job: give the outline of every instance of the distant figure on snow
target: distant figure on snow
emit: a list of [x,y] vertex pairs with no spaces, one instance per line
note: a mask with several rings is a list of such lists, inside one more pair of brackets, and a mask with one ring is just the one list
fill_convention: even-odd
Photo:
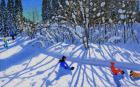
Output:
[[130,73],[130,77],[135,78],[140,78],[140,73],[136,72],[135,72],[131,70]]
[[124,71],[115,67],[115,63],[113,62],[111,62],[111,70],[114,75],[123,74],[124,74]]
[[12,38],[12,40],[15,40],[15,33],[12,31],[10,31],[10,35]]
[[59,60],[60,66],[61,67],[65,69],[74,70],[74,67],[67,66],[69,65],[66,63],[66,57],[64,56]]
[[8,43],[5,35],[3,39],[4,45],[5,46],[3,47],[8,48]]

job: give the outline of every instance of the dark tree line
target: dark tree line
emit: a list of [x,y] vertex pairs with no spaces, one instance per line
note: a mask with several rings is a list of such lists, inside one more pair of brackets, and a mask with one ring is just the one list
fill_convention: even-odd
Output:
[[42,5],[42,17],[43,21],[50,20],[50,22],[52,18],[53,19],[59,14],[63,14],[64,12],[63,13],[64,9],[62,9],[66,7],[66,3],[64,2],[67,0],[43,0]]
[[[90,43],[98,42],[100,43],[110,41],[114,39],[118,39],[119,36],[119,40],[120,38],[122,42],[126,43],[128,39],[133,38],[133,40],[137,40],[138,43],[138,40],[136,39],[136,35],[133,28],[133,25],[136,21],[136,14],[137,14],[139,9],[138,8],[139,4],[138,0],[43,0],[42,7],[42,17],[44,22],[48,21],[54,23],[58,22],[56,23],[62,24],[59,22],[64,21],[66,21],[72,24],[76,27],[77,26],[81,26],[83,30],[82,31],[82,36],[75,32],[76,34],[83,43],[86,48],[90,47],[87,45]],[[96,35],[98,31],[98,35],[96,37]]]
[[0,23],[1,27],[0,25],[0,31],[1,35],[10,36],[8,35],[12,34],[16,35],[19,31],[20,24],[23,16],[22,13],[23,11],[22,4],[21,0],[8,0],[6,4],[6,0],[0,0],[0,20],[1,18]]
[[[69,39],[73,40],[70,42],[78,42],[75,40],[78,40],[83,43],[86,48],[90,47],[89,46],[89,43],[103,43],[108,41],[112,41],[113,38],[118,39],[118,37],[120,38],[122,42],[126,43],[130,38],[138,41],[136,38],[136,33],[134,32],[133,25],[138,19],[139,17],[138,12],[139,8],[138,7],[139,5],[137,0],[43,0],[42,3],[42,20],[44,24],[48,24],[48,22],[53,25],[53,23],[57,23],[59,25],[55,32],[50,31],[52,30],[45,31],[52,37],[58,38],[56,40],[57,42],[61,41],[65,41]],[[7,4],[5,0],[0,0],[0,34],[3,35],[9,36],[11,32],[12,33],[17,34],[23,30],[23,29],[29,31],[29,35],[33,36],[35,33],[37,24],[33,22],[25,22],[23,21],[27,19],[23,16],[22,0],[7,0]],[[71,25],[72,29],[68,29],[68,27],[63,27],[62,31],[60,32],[61,28],[62,28],[61,24],[67,25]],[[35,13],[38,13],[36,12],[37,11],[33,12],[33,19],[35,19],[36,18]],[[63,30],[66,28],[67,30],[68,31]],[[77,28],[79,26],[82,28]],[[56,37],[58,35],[59,38]],[[49,29],[51,28],[46,28]]]

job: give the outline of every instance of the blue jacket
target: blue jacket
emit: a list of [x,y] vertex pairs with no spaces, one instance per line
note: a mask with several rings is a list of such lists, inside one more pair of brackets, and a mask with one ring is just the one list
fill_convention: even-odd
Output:
[[11,31],[9,32],[10,36],[13,36],[15,34],[13,33],[15,32]]
[[66,69],[70,69],[70,68],[66,62],[60,62],[60,66]]

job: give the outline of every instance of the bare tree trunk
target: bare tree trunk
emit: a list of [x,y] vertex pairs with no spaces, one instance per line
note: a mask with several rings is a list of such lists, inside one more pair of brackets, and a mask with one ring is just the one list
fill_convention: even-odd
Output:
[[126,29],[124,24],[124,29],[123,33],[124,43],[126,43]]

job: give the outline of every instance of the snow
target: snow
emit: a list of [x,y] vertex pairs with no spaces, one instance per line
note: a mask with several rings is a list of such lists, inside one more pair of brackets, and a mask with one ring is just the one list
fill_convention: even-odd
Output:
[[93,6],[93,2],[90,2],[90,6]]
[[83,18],[86,18],[84,17],[85,13],[84,15],[84,10],[82,1],[79,1],[80,6],[80,10],[82,13]]
[[109,22],[112,23],[113,23],[112,19],[110,18],[109,17]]
[[104,13],[105,12],[101,12],[102,16]]
[[122,7],[125,7],[125,4],[123,3]]
[[101,7],[104,7],[105,6],[105,2],[102,2],[101,5]]
[[125,13],[126,11],[127,10],[120,9],[119,8],[118,13]]
[[100,13],[97,13],[98,18],[100,15]]
[[76,17],[74,13],[73,14],[72,12],[72,17],[75,21]]
[[89,14],[86,14],[87,20],[88,21]]
[[120,41],[121,39],[121,37],[113,36],[115,37],[112,37],[107,41],[113,43],[116,41]]
[[135,12],[131,13],[134,15],[137,13]]
[[121,19],[125,19],[127,17],[123,14],[121,14],[120,17]]
[[[111,86],[115,87],[117,83],[115,83],[114,79],[117,80],[113,76],[110,70],[110,61],[115,61],[116,63],[116,67],[121,68],[126,71],[125,72],[124,79],[121,79],[120,82],[122,86],[123,87],[129,86],[130,87],[139,87],[140,85],[140,80],[138,80],[134,81],[129,78],[129,71],[131,70],[140,71],[140,52],[139,45],[137,44],[128,44],[124,45],[120,44],[121,45],[103,44],[100,45],[96,44],[90,44],[90,48],[89,50],[85,50],[83,46],[84,45],[79,45],[60,43],[55,44],[46,48],[40,48],[35,42],[38,40],[30,40],[29,38],[23,37],[18,37],[15,42],[10,40],[9,43],[8,41],[10,47],[6,50],[1,45],[0,50],[0,67],[0,80],[0,87],[83,87],[96,87],[94,86],[101,87],[111,87]],[[72,71],[65,70],[60,68],[58,62],[62,55],[64,55],[68,57],[66,62],[70,65],[75,67],[76,68]],[[77,29],[81,29],[81,27],[77,25]],[[4,44],[0,41],[0,45]],[[34,47],[32,44],[30,43],[34,43]]]
[[89,8],[86,8],[86,13],[90,12],[89,11]]
[[96,11],[96,8],[94,8],[93,11]]
[[[4,59],[8,58],[14,54],[15,54],[21,51],[22,49],[22,47],[21,46],[17,46],[13,48],[5,51],[6,52],[0,53],[0,59]],[[15,52],[15,50],[16,50],[16,51]]]
[[118,13],[123,13],[123,11],[124,10],[120,9],[119,8]]
[[69,6],[69,1],[68,0],[64,1],[67,3],[65,4]]
[[103,24],[105,21],[105,17],[102,17]]
[[[119,4],[111,3],[106,0],[50,0],[50,2],[46,0],[47,4],[43,4],[44,9],[42,16],[43,18],[42,22],[36,23],[25,18],[21,18],[19,13],[19,20],[13,20],[13,15],[17,14],[10,13],[0,16],[0,19],[2,19],[0,26],[0,71],[0,87],[119,87],[116,85],[120,84],[120,87],[140,87],[140,78],[134,80],[130,78],[130,71],[132,70],[140,73],[140,24],[136,22],[136,13],[132,7],[134,6],[129,6],[129,0],[127,3],[125,0],[116,2]],[[115,67],[119,68],[125,71],[124,78],[118,80],[120,76],[114,75],[111,71],[110,62],[115,62]],[[75,70],[68,70],[60,67],[59,61],[62,56],[66,56],[67,57],[66,61],[70,67],[74,66]],[[3,36],[7,36],[8,42],[8,48],[4,48]],[[11,31],[15,32],[15,40],[8,36]],[[3,14],[8,8],[1,10]],[[107,9],[103,9],[107,4],[109,5]],[[33,16],[37,16],[36,11],[35,11]],[[106,19],[110,23],[105,23]],[[115,15],[109,12],[117,13]],[[44,6],[51,4],[45,8]],[[53,6],[53,1],[56,6]],[[8,17],[4,16],[8,14]],[[17,23],[19,25],[16,27]],[[131,9],[127,9],[127,7]],[[19,28],[17,32],[17,28]],[[131,18],[132,20],[128,19]]]

